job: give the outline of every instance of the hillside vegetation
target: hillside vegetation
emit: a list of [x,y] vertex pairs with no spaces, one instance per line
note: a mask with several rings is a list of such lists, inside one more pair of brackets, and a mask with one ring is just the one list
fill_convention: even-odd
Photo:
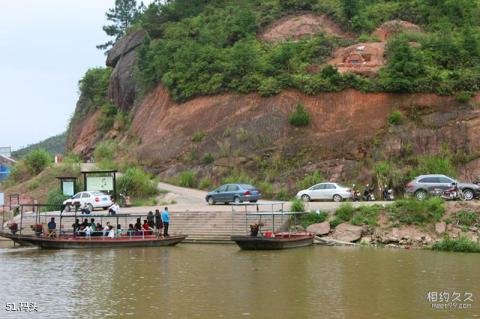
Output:
[[26,147],[12,152],[12,156],[16,159],[21,159],[25,157],[25,156],[33,151],[38,150],[44,150],[53,156],[57,154],[65,154],[65,148],[67,136],[66,131],[64,133],[51,137],[41,142],[29,145]]
[[[478,34],[480,11],[478,1],[465,0],[455,1],[404,0],[400,1],[366,0],[361,1],[347,0],[302,0],[298,1],[278,0],[242,0],[230,1],[176,0],[161,4],[153,4],[145,11],[133,29],[141,27],[148,31],[148,36],[140,52],[137,77],[146,92],[160,82],[166,86],[175,100],[183,101],[199,95],[214,94],[226,91],[250,92],[257,91],[266,96],[275,94],[286,88],[296,88],[308,94],[354,88],[364,91],[405,92],[433,92],[444,95],[450,95],[465,91],[477,91],[480,79],[480,52]],[[388,63],[377,78],[372,79],[350,74],[340,74],[332,66],[323,66],[321,72],[313,74],[308,71],[308,66],[324,64],[335,48],[350,45],[352,41],[321,33],[294,42],[266,43],[258,39],[258,35],[265,27],[283,16],[301,11],[309,11],[321,14],[327,14],[345,29],[363,38],[387,20],[402,19],[419,25],[425,33],[402,33],[388,41],[386,52]]]

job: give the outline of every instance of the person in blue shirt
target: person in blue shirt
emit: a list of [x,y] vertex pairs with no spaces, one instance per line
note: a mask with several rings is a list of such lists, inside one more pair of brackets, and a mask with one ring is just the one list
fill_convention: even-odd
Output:
[[56,231],[56,224],[55,219],[56,218],[52,217],[50,222],[49,222],[47,226],[48,226],[48,237],[53,236],[55,235]]
[[169,236],[168,231],[170,220],[169,212],[168,211],[168,207],[165,207],[164,211],[161,214],[162,221],[163,223],[164,233],[164,237],[168,237]]

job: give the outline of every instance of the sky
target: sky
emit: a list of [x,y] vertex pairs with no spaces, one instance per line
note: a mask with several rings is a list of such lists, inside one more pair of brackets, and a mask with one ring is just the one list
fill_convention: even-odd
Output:
[[0,146],[11,146],[13,150],[35,143],[65,131],[78,99],[78,82],[87,69],[98,66],[104,66],[106,57],[101,50],[96,49],[96,45],[106,42],[109,38],[102,29],[103,25],[108,24],[105,17],[105,12],[114,5],[115,0],[0,0]]

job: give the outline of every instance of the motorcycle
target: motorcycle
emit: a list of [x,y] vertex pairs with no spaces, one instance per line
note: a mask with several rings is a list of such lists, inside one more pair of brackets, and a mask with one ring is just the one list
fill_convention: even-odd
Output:
[[451,187],[443,192],[441,196],[442,199],[447,200],[463,200],[463,193],[461,189],[459,188],[458,187],[456,183],[453,183]]
[[119,204],[120,207],[128,207],[132,204],[130,202],[130,198],[127,194],[126,196],[126,191],[124,195],[124,193],[120,193],[119,196],[120,197]]
[[395,199],[394,200],[393,190],[387,187],[387,185],[386,184],[382,193],[383,195],[383,199],[386,201],[394,201]]
[[373,191],[374,193],[374,189],[369,187],[368,183],[365,188],[363,194],[363,199],[366,201],[375,201],[375,197]]
[[359,192],[356,188],[356,186],[354,183],[352,186],[352,199],[353,201],[357,201],[357,202],[361,200],[361,195],[360,190]]

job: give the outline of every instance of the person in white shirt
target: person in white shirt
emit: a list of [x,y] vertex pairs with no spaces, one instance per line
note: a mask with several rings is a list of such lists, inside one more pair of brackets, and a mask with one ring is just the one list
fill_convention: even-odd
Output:
[[110,226],[110,229],[108,233],[108,238],[113,238],[111,239],[115,238],[115,234],[114,227],[112,226]]
[[119,205],[114,201],[113,200],[113,204],[109,207],[108,212],[110,215],[114,215],[119,213],[120,209]]
[[90,238],[89,239],[91,238],[91,234],[93,230],[91,226],[89,225],[87,225],[84,230],[86,238]]
[[107,222],[104,228],[103,229],[103,235],[104,237],[107,236],[108,232],[109,234],[110,228],[110,222]]

